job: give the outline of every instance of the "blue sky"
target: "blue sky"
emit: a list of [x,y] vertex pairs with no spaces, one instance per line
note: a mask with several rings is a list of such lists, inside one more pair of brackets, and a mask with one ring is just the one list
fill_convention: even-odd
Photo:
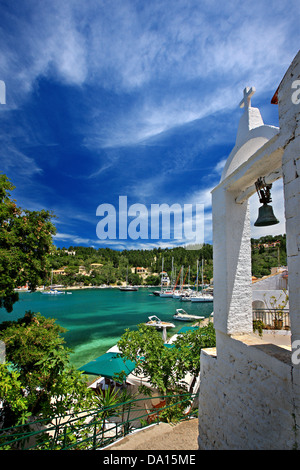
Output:
[[[107,202],[118,210],[119,196],[127,196],[128,206],[141,203],[150,211],[151,204],[204,204],[204,242],[212,243],[210,190],[219,182],[224,163],[234,145],[241,110],[239,106],[245,86],[255,86],[256,91],[251,104],[260,109],[265,124],[278,126],[278,108],[269,102],[299,48],[299,2],[295,0],[258,1],[170,0],[80,0],[0,0],[0,78],[6,84],[6,104],[0,104],[1,172],[5,173],[16,187],[13,193],[19,206],[33,210],[50,209],[56,214],[55,224],[57,228],[55,243],[59,248],[79,245],[120,249],[175,246],[183,243],[174,239],[100,240],[96,234],[98,206]],[[276,183],[272,191],[274,211],[282,223],[272,228],[253,229],[252,236],[284,233],[284,227],[281,183]],[[255,194],[251,199],[251,217],[256,220],[258,202]]]

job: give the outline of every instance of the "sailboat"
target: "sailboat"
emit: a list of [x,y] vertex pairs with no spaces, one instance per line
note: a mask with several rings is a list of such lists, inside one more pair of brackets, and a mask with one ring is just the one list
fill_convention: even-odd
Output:
[[174,286],[173,297],[173,298],[182,300],[182,299],[187,297],[190,295],[189,290],[184,290],[184,286],[187,274],[188,274],[190,267],[186,271],[184,279],[183,278],[183,269],[184,267],[182,265],[181,272],[181,284],[180,289],[176,291],[176,286]]
[[162,291],[159,295],[161,297],[173,297],[173,290],[166,290]]
[[[171,289],[163,289],[163,281],[165,280],[164,277],[164,273],[163,269],[164,263],[164,258],[162,258],[162,265],[161,282],[161,290],[159,294],[160,297],[172,297],[173,295],[173,290]],[[173,258],[172,260],[172,265],[173,265]],[[173,266],[172,266],[172,270],[173,270]]]
[[[202,260],[202,288],[201,292],[191,296],[190,298],[191,302],[213,302],[213,296],[214,295],[210,294],[203,293],[203,258]],[[198,260],[197,262],[197,270],[198,268]],[[197,282],[198,280],[198,273],[197,275]],[[198,281],[197,283],[197,289],[198,287]]]
[[190,298],[191,302],[213,302],[213,295],[210,294],[200,293],[198,295],[192,296]]
[[126,282],[126,286],[123,286],[119,287],[119,290],[122,291],[138,291],[138,288],[139,287],[135,286],[128,285],[128,265],[127,267]]
[[48,291],[42,291],[42,294],[54,295],[65,294],[65,292],[59,291],[55,289],[52,289]]
[[61,291],[56,290],[58,289],[53,288],[53,270],[52,268],[51,275],[51,283],[49,289],[50,290],[45,290],[45,286],[44,288],[44,292],[43,290],[42,294],[53,295],[65,294],[65,292]]

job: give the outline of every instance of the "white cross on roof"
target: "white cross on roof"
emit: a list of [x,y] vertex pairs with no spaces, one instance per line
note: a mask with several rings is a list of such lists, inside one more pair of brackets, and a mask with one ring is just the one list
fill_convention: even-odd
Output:
[[247,108],[251,107],[251,98],[254,94],[256,90],[255,87],[250,87],[252,88],[246,87],[244,90],[244,96],[240,103],[240,108],[244,108],[243,107]]

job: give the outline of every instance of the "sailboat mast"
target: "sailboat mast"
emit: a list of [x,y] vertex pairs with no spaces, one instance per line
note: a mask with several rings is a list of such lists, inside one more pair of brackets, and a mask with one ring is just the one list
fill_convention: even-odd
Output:
[[183,276],[184,266],[182,266],[181,275],[181,282],[180,291],[182,291],[183,287]]
[[162,258],[162,265],[161,280],[161,291],[162,293],[163,285],[163,270],[164,262],[164,258]]

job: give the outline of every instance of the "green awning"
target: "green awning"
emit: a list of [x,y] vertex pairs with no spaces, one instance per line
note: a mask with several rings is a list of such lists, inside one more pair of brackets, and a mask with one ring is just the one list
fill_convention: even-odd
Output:
[[193,327],[195,326],[185,326],[187,327],[182,327],[178,332],[178,334],[185,333],[189,331],[194,331],[199,329],[199,327],[197,326]]
[[126,376],[128,375],[135,369],[136,365],[135,363],[129,360],[125,360],[121,358],[119,354],[114,352],[108,352],[91,361],[77,370],[79,370],[87,374],[107,377],[113,379],[114,375],[125,371]]

